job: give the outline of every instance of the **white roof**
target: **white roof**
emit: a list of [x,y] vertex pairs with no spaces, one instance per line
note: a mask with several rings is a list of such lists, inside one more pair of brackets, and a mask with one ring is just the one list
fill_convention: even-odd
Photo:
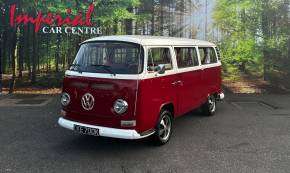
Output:
[[147,45],[152,46],[157,45],[161,46],[162,45],[169,45],[190,46],[194,45],[203,46],[215,46],[215,44],[211,43],[211,42],[193,39],[182,38],[176,37],[153,36],[135,35],[117,35],[115,36],[106,36],[96,37],[85,41],[82,43],[97,41],[122,41],[136,43],[143,45]]

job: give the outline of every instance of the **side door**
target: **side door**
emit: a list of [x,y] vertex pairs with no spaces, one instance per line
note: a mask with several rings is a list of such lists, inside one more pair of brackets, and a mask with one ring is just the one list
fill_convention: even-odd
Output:
[[177,65],[178,78],[176,83],[178,91],[178,111],[180,115],[181,115],[199,106],[201,101],[202,95],[202,91],[201,93],[202,87],[202,72],[200,67],[200,63],[198,57],[197,48],[195,47],[181,46],[183,47],[177,46],[179,47],[174,47],[175,57],[176,57]]

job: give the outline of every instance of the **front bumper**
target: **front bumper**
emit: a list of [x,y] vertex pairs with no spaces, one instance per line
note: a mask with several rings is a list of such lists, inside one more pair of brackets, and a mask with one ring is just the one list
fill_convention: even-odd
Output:
[[100,136],[116,138],[125,139],[139,139],[147,137],[151,135],[152,133],[144,135],[140,135],[136,130],[128,129],[123,129],[111,128],[107,127],[97,126],[86,124],[81,123],[65,119],[66,118],[60,117],[58,121],[58,124],[63,127],[68,129],[73,130],[74,129],[74,125],[77,125],[86,127],[95,128],[99,129],[99,134]]

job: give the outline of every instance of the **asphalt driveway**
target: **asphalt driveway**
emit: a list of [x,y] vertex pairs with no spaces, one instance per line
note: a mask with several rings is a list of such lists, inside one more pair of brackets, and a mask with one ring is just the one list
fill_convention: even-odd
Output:
[[239,173],[246,173],[253,172],[257,173],[290,172],[290,95],[227,95],[227,99],[218,105],[218,110],[215,116],[211,117],[202,116],[198,111],[193,111],[180,118],[176,119],[174,123],[174,131],[171,140],[167,145],[159,147],[153,146],[146,140],[123,140],[80,135],[59,127],[57,121],[60,112],[59,95],[50,96],[15,95],[13,96],[0,96],[0,173],[20,172],[25,173],[38,172],[42,173],[51,172],[74,173],[86,172],[131,173],[142,172],[151,173],[162,172],[166,173],[185,172],[194,172],[201,173],[205,172],[224,173],[228,172]]

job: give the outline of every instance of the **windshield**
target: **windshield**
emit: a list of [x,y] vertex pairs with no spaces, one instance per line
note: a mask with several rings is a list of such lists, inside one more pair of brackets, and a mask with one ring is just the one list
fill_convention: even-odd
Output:
[[98,42],[86,43],[81,46],[77,54],[72,66],[71,65],[70,70],[82,72],[102,73],[121,74],[137,74],[142,73],[143,69],[143,51],[142,47],[138,44],[121,42],[113,42]]

